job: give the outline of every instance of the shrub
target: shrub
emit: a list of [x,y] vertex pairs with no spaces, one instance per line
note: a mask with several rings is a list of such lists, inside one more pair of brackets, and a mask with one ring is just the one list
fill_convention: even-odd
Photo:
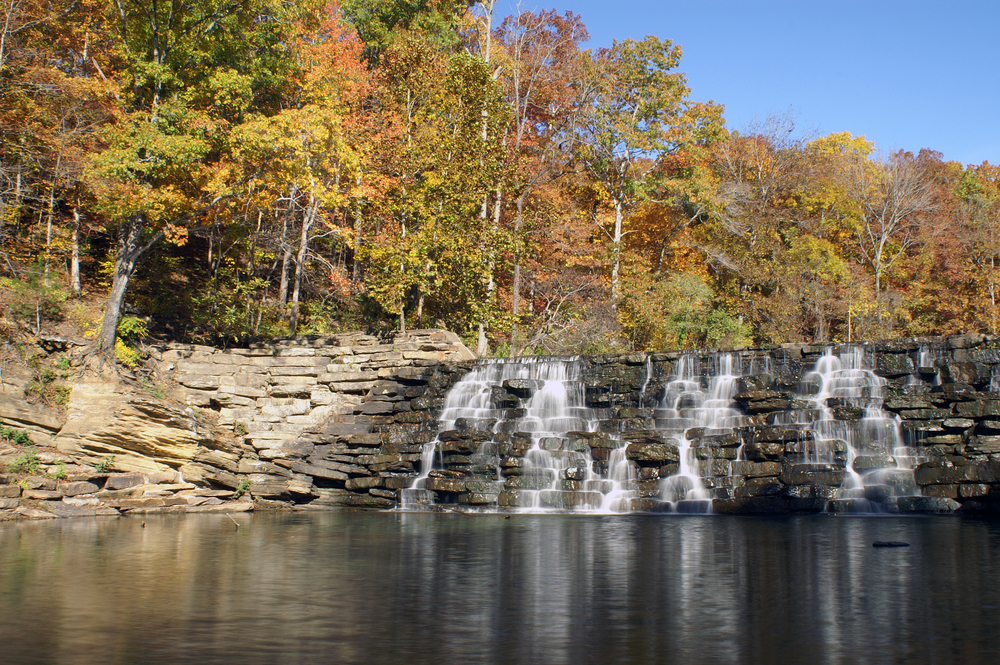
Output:
[[97,472],[101,473],[105,473],[111,471],[114,465],[115,455],[109,455],[94,465]]
[[14,445],[21,446],[31,445],[31,440],[27,432],[23,430],[18,430],[4,426],[0,430],[0,439],[5,440]]
[[20,455],[8,463],[8,472],[12,473],[32,475],[38,473],[41,467],[41,463],[37,456],[37,452],[33,447],[24,449]]

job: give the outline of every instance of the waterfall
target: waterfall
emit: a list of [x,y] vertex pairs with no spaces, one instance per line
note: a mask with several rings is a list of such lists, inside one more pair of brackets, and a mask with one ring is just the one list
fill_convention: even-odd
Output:
[[[912,469],[917,460],[915,448],[904,445],[897,415],[883,410],[887,380],[875,374],[861,345],[825,349],[799,362],[778,352],[741,351],[613,357],[528,358],[481,361],[448,392],[438,419],[437,436],[423,448],[419,474],[410,488],[400,491],[400,505],[408,511],[438,504],[462,504],[461,510],[616,513],[637,511],[690,513],[729,512],[779,503],[794,511],[877,512],[893,497],[918,495]],[[921,378],[930,385],[939,380],[932,368],[937,359],[928,351],[920,355]]]

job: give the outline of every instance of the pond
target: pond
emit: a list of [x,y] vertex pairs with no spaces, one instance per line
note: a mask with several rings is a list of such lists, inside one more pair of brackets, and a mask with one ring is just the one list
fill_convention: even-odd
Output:
[[[312,512],[65,520],[0,524],[0,661],[11,663],[770,663],[1000,663],[1000,522],[946,517],[803,517],[496,515]],[[874,541],[903,541],[909,548],[874,548]]]

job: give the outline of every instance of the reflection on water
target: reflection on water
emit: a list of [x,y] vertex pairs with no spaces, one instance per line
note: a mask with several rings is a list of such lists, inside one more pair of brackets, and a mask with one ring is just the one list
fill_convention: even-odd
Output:
[[[0,525],[0,660],[6,663],[682,663],[721,662],[772,663],[1000,662],[1000,523],[946,518],[916,518],[607,516],[320,513],[242,516],[238,531],[226,515],[165,516],[153,519],[81,520]],[[872,549],[876,539],[912,542],[906,549]]]

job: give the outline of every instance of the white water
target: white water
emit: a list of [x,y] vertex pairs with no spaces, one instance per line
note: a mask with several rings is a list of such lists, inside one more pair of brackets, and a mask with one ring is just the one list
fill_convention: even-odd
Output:
[[[866,367],[864,348],[855,346],[836,354],[829,349],[817,362],[813,370],[803,375],[804,390],[813,394],[808,411],[798,413],[811,430],[813,441],[807,443],[806,464],[844,466],[846,473],[844,482],[834,499],[843,503],[840,508],[857,512],[878,512],[880,504],[890,496],[912,495],[916,493],[910,456],[903,444],[897,415],[883,411],[885,380]],[[834,417],[836,408],[860,412],[860,419]],[[859,456],[866,463],[857,465]]]
[[[473,369],[448,394],[439,420],[439,436],[452,430],[481,430],[492,434],[479,453],[465,460],[474,464],[475,479],[490,481],[491,492],[504,493],[505,506],[527,512],[628,512],[641,502],[647,511],[656,489],[656,474],[669,467],[643,468],[625,456],[630,432],[609,431],[622,425],[613,408],[588,408],[582,372],[587,361],[577,358],[527,358],[484,362]],[[912,476],[913,452],[902,445],[897,416],[882,411],[884,381],[867,367],[863,348],[854,346],[837,354],[827,350],[792,393],[793,409],[769,415],[768,424],[802,430],[801,463],[819,470],[845,470],[844,484],[830,499],[842,510],[874,512],[887,497],[916,494]],[[654,439],[676,444],[679,455],[676,474],[658,480],[660,510],[682,512],[710,512],[712,496],[730,496],[725,488],[738,486],[744,479],[730,475],[729,459],[734,451],[719,450],[717,441],[739,428],[743,431],[761,423],[761,417],[746,416],[733,399],[740,388],[753,390],[756,375],[771,375],[770,357],[723,353],[706,356],[692,353],[675,360],[670,376],[654,380],[654,363],[647,357],[646,375],[638,403],[656,406],[638,409],[637,427],[649,428]],[[424,487],[432,468],[442,468],[439,439],[424,446],[421,475],[409,490],[401,490],[401,508],[410,509],[433,502],[435,495]],[[608,455],[595,462],[588,444],[599,438]],[[527,381],[515,391],[524,396],[519,401],[501,387],[505,381]],[[506,445],[522,451],[505,458],[497,452]],[[497,408],[499,400],[517,401],[517,407]],[[742,460],[742,443],[735,453],[736,461]]]

